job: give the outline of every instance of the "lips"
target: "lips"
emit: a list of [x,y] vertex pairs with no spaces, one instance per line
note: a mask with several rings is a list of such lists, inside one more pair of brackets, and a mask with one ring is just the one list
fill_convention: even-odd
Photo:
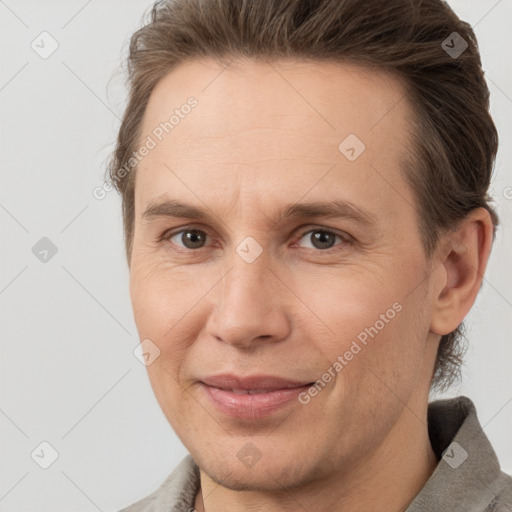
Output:
[[241,377],[224,374],[203,378],[201,382],[202,387],[207,398],[214,407],[221,413],[232,418],[254,420],[268,416],[278,411],[291,403],[299,404],[297,397],[314,383],[287,379],[279,377],[262,375],[247,377]]

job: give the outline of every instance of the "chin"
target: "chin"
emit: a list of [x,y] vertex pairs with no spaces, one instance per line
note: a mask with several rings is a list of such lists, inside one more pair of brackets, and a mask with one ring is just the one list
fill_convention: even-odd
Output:
[[285,460],[279,460],[275,455],[267,461],[260,460],[252,467],[247,467],[235,457],[230,461],[215,456],[210,460],[205,460],[206,457],[194,458],[202,471],[215,483],[231,490],[242,491],[277,492],[284,489],[301,488],[319,478],[319,473],[313,466],[308,470],[302,463],[298,462],[296,456],[291,456]]

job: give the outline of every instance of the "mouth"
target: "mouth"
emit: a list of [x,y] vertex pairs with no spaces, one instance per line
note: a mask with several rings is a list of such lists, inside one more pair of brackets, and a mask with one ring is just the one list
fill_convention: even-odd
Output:
[[233,418],[253,420],[266,417],[279,411],[296,400],[299,394],[307,390],[315,382],[305,382],[293,381],[273,376],[265,376],[239,377],[231,375],[221,375],[202,379],[200,383],[211,404],[222,414]]

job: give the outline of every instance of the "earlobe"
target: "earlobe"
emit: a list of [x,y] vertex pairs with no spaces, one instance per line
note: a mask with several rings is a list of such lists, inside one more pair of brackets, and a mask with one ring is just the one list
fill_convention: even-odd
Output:
[[458,327],[473,305],[481,285],[492,246],[493,232],[493,225],[489,212],[484,208],[477,208],[469,213],[456,229],[445,234],[440,242],[444,249],[443,255],[439,261],[445,277],[444,282],[437,290],[433,290],[434,298],[430,331],[442,335],[450,333]]

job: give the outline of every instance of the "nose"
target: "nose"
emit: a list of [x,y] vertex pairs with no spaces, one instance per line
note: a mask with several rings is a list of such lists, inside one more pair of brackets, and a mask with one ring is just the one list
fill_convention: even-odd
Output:
[[267,343],[275,343],[288,337],[290,329],[289,313],[287,309],[286,288],[277,275],[276,271],[270,268],[268,259],[262,256],[250,264],[235,254],[230,268],[217,288],[217,292],[214,296],[214,305],[207,323],[208,334],[214,338],[239,348],[247,349],[260,346]]

